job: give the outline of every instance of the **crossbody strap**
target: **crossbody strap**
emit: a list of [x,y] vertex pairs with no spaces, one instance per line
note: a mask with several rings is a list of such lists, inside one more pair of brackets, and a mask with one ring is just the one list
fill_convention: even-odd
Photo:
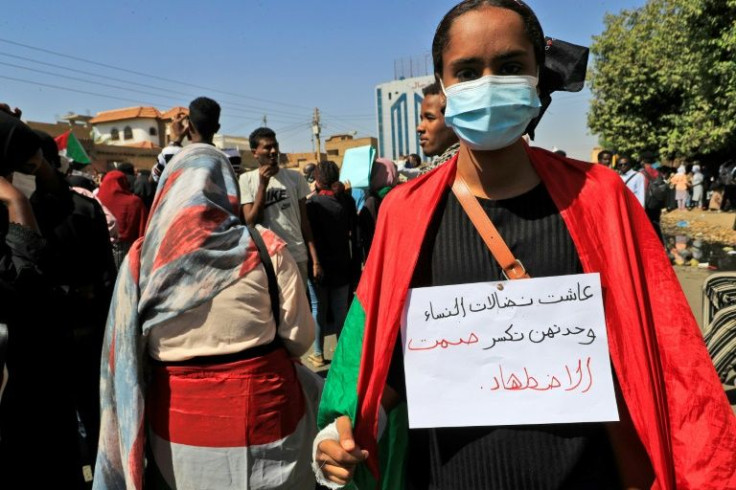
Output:
[[476,198],[470,191],[463,177],[457,172],[452,188],[453,192],[500,267],[505,277],[510,280],[519,279],[525,279],[530,277],[523,265],[513,254],[486,213],[481,206]]
[[280,320],[280,309],[279,290],[276,276],[271,259],[264,241],[259,231],[253,226],[248,226],[251,237],[258,251],[259,257],[264,267],[267,277],[268,287],[272,312],[276,326],[277,333]]

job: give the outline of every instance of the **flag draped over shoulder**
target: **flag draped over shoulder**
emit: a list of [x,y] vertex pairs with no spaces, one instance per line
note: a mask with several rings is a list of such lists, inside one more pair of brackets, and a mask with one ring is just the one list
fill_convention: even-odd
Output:
[[75,162],[83,164],[90,164],[91,160],[83,147],[71,130],[68,131],[59,136],[54,138],[58,147],[60,154]]
[[[241,223],[237,213],[240,201],[238,185],[227,157],[210,145],[194,144],[181,151],[167,167],[160,182],[144,237],[136,241],[121,266],[107,322],[101,370],[101,418],[100,439],[93,485],[95,489],[142,489],[143,485],[145,435],[144,424],[145,405],[146,339],[151,330],[163,322],[209,300],[257,266],[260,260],[246,228]],[[271,255],[283,248],[284,244],[272,232],[264,232],[263,237]]]
[[[736,421],[710,360],[697,324],[670,264],[644,210],[616,173],[600,166],[563,158],[541,149],[527,148],[529,157],[555,203],[569,231],[586,273],[599,272],[601,276],[611,358],[633,425],[650,458],[656,479],[653,488],[670,489],[699,489],[736,488]],[[457,157],[435,171],[393,190],[383,204],[371,252],[335,354],[320,405],[318,423],[321,428],[342,414],[353,420],[355,441],[370,453],[368,461],[357,469],[355,481],[359,487],[403,488],[403,475],[408,426],[405,403],[392,410],[381,440],[376,442],[379,405],[400,328],[400,320],[423,239],[437,205],[455,178]]]

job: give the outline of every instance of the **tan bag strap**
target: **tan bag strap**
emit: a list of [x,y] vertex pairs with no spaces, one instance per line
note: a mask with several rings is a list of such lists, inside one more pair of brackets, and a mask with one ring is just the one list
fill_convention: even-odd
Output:
[[470,191],[463,177],[457,172],[452,188],[453,192],[500,267],[505,277],[510,280],[519,279],[525,279],[530,277],[521,262],[517,260],[476,198]]

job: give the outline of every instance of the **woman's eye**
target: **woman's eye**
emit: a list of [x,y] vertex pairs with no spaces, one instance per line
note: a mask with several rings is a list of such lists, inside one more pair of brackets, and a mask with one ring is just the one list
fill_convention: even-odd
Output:
[[467,81],[476,79],[478,76],[477,72],[473,69],[461,69],[455,74],[456,78],[460,81]]
[[523,68],[520,64],[507,64],[502,67],[500,71],[500,75],[517,75],[523,72]]

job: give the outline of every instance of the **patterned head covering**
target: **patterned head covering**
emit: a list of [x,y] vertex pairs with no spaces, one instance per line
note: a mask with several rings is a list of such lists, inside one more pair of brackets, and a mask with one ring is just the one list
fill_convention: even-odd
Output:
[[[213,146],[205,144],[191,144],[184,149],[166,166],[153,203],[145,237],[135,242],[121,267],[106,328],[101,377],[101,431],[95,478],[95,487],[142,489],[145,437],[144,412],[146,342],[151,329],[209,300],[257,266],[260,260],[246,227],[242,225],[239,216],[239,188],[228,158]],[[285,245],[271,233],[264,232],[263,237],[272,255]]]

